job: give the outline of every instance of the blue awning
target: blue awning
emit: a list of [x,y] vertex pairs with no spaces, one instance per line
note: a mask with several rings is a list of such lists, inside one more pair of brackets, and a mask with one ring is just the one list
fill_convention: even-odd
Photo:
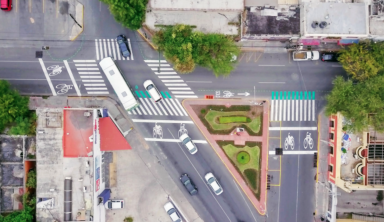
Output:
[[342,39],[338,41],[338,45],[346,45],[357,44],[359,43],[359,39]]
[[97,197],[102,197],[103,199],[103,204],[110,199],[110,195],[111,191],[110,189],[106,189]]

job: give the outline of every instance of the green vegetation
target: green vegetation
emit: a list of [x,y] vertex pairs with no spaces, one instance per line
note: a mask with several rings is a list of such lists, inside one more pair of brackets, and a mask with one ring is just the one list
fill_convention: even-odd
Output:
[[210,34],[206,34],[197,31],[193,31],[193,27],[186,25],[180,24],[170,27],[163,27],[153,36],[153,42],[157,45],[159,50],[163,52],[166,59],[173,63],[174,69],[181,73],[189,73],[193,71],[196,65],[199,65],[213,71],[216,76],[228,76],[233,69],[236,62],[233,58],[238,56],[240,52],[239,47],[235,45],[232,37],[214,33]]
[[345,80],[339,76],[334,81],[334,87],[330,94],[326,97],[327,101],[326,114],[329,115],[339,112],[345,117],[345,130],[353,132],[360,132],[368,129],[369,126],[373,127],[377,132],[384,132],[384,47],[384,42],[375,43],[368,41],[357,44],[353,44],[340,52],[339,60],[345,70],[351,78],[351,80]]
[[220,124],[233,123],[244,123],[251,122],[251,119],[247,117],[243,116],[221,116],[223,117],[219,117],[219,122]]
[[241,164],[247,164],[250,160],[250,156],[246,151],[242,151],[238,153],[237,156],[237,162]]
[[383,191],[381,190],[380,189],[377,193],[377,198],[376,196],[377,201],[381,202],[384,198]]
[[101,1],[108,5],[111,13],[114,17],[116,21],[120,23],[125,27],[129,28],[130,29],[136,30],[140,28],[145,20],[146,8],[146,6],[148,2],[148,0],[99,0]]
[[[246,142],[246,146],[240,146],[234,145],[234,141],[215,141],[224,151],[231,162],[250,187],[257,199],[260,199],[260,192],[261,192],[260,184],[261,154],[261,143],[257,142]],[[249,158],[247,163],[241,162],[247,159],[246,158]],[[241,159],[243,155],[244,159]]]
[[[205,120],[206,119],[213,130],[220,131],[225,130],[225,132],[230,131],[237,127],[242,127],[249,128],[251,132],[251,133],[255,134],[259,132],[261,127],[261,116],[254,117],[253,119],[248,118],[248,119],[252,121],[247,121],[247,123],[240,124],[237,122],[231,122],[223,124],[219,123],[217,120],[218,118],[230,116],[228,117],[239,116],[247,116],[250,113],[246,111],[230,111],[232,112],[210,110],[205,116]],[[247,131],[250,133],[248,130]]]
[[124,218],[124,222],[133,222],[133,220],[134,222],[133,217],[129,216],[129,217]]
[[253,169],[246,169],[244,172],[244,174],[247,179],[247,180],[251,186],[251,187],[253,190],[257,189],[258,186],[257,185],[258,179],[257,175],[259,174],[258,171],[257,171]]
[[30,98],[21,96],[17,91],[13,90],[8,82],[4,80],[0,80],[0,132],[3,132],[6,127],[10,127],[9,134],[14,135],[30,135],[35,133],[36,121],[36,116],[34,112],[29,111],[28,104]]
[[34,170],[30,170],[32,171],[28,172],[26,186],[28,188],[36,188],[36,184],[37,180],[36,175],[36,171]]
[[15,211],[5,216],[0,215],[0,222],[17,222],[21,221],[26,222],[32,222],[34,221],[35,213],[36,197],[34,197],[30,194],[26,192],[23,196],[23,198],[24,206],[23,204],[24,209],[20,211]]

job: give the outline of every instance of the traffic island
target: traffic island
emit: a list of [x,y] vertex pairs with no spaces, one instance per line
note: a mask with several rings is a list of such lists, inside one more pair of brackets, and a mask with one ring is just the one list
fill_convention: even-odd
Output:
[[262,216],[266,213],[267,171],[268,151],[268,103],[262,106],[249,105],[251,101],[245,100],[231,100],[219,99],[211,100],[189,99],[183,101],[183,106],[205,137],[232,175],[253,205]]

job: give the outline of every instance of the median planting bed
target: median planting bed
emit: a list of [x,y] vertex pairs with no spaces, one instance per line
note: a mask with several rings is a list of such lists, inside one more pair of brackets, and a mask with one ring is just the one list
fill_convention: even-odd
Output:
[[262,120],[263,116],[262,107],[257,106],[241,105],[233,106],[229,107],[223,106],[215,106],[209,105],[207,106],[193,106],[194,110],[199,117],[202,122],[210,133],[215,134],[226,135],[232,132],[235,128],[239,127],[243,128],[247,131],[249,135],[258,136],[262,135]]
[[260,197],[260,179],[261,173],[260,175],[261,163],[261,143],[257,142],[246,142],[246,146],[242,146],[234,145],[234,141],[215,141],[223,150],[229,159],[236,168],[248,185],[258,200]]

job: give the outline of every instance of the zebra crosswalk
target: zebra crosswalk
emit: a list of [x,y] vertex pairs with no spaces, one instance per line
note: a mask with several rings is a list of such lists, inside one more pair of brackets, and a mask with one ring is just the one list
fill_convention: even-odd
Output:
[[131,54],[130,58],[126,58],[121,55],[118,43],[117,43],[116,39],[95,39],[96,58],[97,60],[101,60],[104,58],[108,57],[112,57],[116,60],[134,60],[130,39],[128,39],[127,38],[129,47]]
[[101,75],[101,71],[98,64],[95,60],[73,60],[74,63],[83,84],[82,84],[87,92],[87,94],[109,94],[108,90],[105,83],[103,79],[103,75]]
[[316,117],[315,108],[315,91],[304,92],[300,91],[301,92],[293,91],[283,91],[285,92],[279,91],[281,92],[272,92],[271,106],[270,119],[272,121],[315,121]]
[[137,108],[128,112],[129,115],[156,115],[164,116],[162,115],[169,116],[167,115],[176,116],[188,116],[187,112],[184,109],[178,99],[168,98],[164,98],[160,101],[156,103],[152,100],[149,98],[141,98],[139,97],[140,106]]

